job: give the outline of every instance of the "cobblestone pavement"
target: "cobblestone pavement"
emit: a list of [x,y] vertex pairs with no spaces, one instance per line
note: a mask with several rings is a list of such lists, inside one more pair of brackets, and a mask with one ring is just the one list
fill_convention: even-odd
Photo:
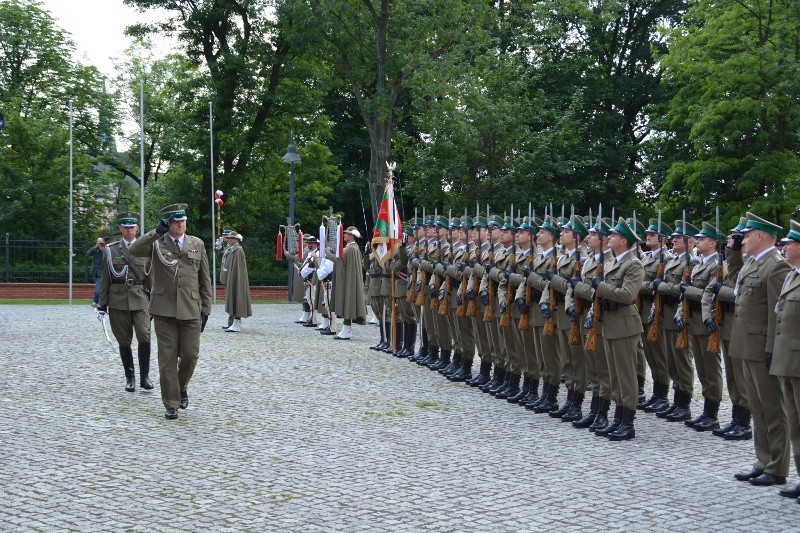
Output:
[[[642,414],[636,416],[637,439],[617,444],[444,379],[438,373],[368,349],[379,333],[375,326],[355,327],[353,341],[335,341],[293,323],[299,314],[297,305],[259,304],[239,335],[220,330],[225,314],[217,304],[202,339],[201,357],[189,390],[190,404],[177,421],[165,421],[155,371],[151,373],[157,389],[126,394],[120,361],[105,345],[99,324],[89,306],[0,305],[0,530],[138,530],[435,531],[798,531],[800,505],[777,495],[777,488],[757,488],[733,479],[732,473],[750,468],[753,458],[753,442],[729,442]],[[700,392],[696,388],[693,411],[701,410]],[[793,471],[789,483],[799,481]]]

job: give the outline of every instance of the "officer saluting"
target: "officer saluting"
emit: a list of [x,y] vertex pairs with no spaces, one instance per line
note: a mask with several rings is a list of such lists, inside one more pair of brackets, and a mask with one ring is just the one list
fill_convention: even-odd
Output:
[[164,416],[168,419],[178,419],[177,409],[188,407],[188,386],[198,359],[201,333],[205,326],[210,310],[212,292],[208,261],[202,240],[185,234],[187,204],[173,204],[159,211],[164,217],[156,228],[135,242],[130,248],[131,255],[138,257],[151,257],[152,287],[149,311],[154,317],[155,328],[158,339],[158,354],[162,400],[167,410]]
[[138,229],[138,215],[126,212],[118,215],[117,219],[122,239],[107,246],[102,263],[100,296],[97,310],[101,313],[108,312],[112,331],[119,345],[119,351],[126,378],[125,391],[130,392],[135,391],[134,361],[131,347],[133,332],[135,332],[138,344],[137,348],[140,371],[140,384],[143,389],[154,389],[149,377],[150,355],[150,321],[148,312],[150,282],[147,275],[149,271],[149,257],[132,257],[128,248],[135,242]]

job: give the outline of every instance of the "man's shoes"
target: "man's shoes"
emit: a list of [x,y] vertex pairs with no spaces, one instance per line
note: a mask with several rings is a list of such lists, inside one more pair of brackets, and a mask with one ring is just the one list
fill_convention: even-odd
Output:
[[169,408],[165,413],[165,418],[169,420],[174,420],[178,418],[178,414],[176,409],[174,408]]
[[180,408],[185,410],[188,406],[189,402],[188,396],[188,392],[183,390],[180,394]]
[[786,477],[778,476],[766,473],[763,473],[757,477],[750,479],[749,482],[752,485],[759,486],[763,486],[782,485],[786,483]]
[[749,473],[738,473],[734,475],[735,479],[742,481],[748,481],[752,479],[756,478],[760,476],[764,473],[763,470],[753,468]]
[[800,483],[793,488],[781,489],[778,494],[783,497],[794,498],[800,498]]

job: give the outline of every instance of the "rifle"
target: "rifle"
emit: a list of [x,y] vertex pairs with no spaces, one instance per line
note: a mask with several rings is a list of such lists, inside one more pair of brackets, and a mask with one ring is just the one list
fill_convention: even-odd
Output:
[[[549,303],[550,317],[546,319],[543,332],[545,336],[550,336],[554,335],[555,331],[556,298],[556,292],[552,282],[549,283],[550,289],[550,298]],[[553,234],[554,239],[552,251],[553,251],[548,269],[553,270],[557,269],[557,244],[555,241],[555,234]],[[552,204],[551,207],[551,220],[555,221],[552,217]],[[562,218],[563,216],[563,205],[562,207]]]
[[[710,334],[707,346],[707,350],[712,353],[720,353],[720,329],[722,328],[723,314],[724,313],[722,303],[717,296],[714,303],[714,322],[717,327],[715,331]],[[716,282],[721,283],[723,279],[723,248],[719,239],[719,208],[717,205],[716,212],[717,248],[718,257],[716,271]]]
[[[494,317],[493,308],[493,300],[496,294],[496,291],[493,285],[493,282],[487,273],[487,279],[488,281],[487,286],[489,299],[489,303],[486,307],[483,318],[485,322],[493,321]],[[489,229],[489,239],[491,246],[489,256],[487,262],[488,267],[490,270],[493,266],[495,255],[495,244],[492,238],[492,227],[489,221],[489,208],[487,203],[487,225]]]
[[[654,297],[653,312],[653,320],[648,331],[647,338],[648,342],[657,342],[660,336],[661,322],[661,317],[663,310],[663,295],[657,291]],[[663,235],[661,229],[661,212],[659,209],[658,214],[658,234],[660,253],[659,264],[656,271],[656,279],[662,279],[663,277],[666,263],[664,254],[663,243]]]
[[[406,298],[407,302],[413,304],[416,300],[417,295],[416,292],[416,286],[417,268],[413,266],[413,260],[410,275],[409,277],[410,281],[410,287],[407,292],[407,296]],[[417,259],[419,257],[419,253],[418,244],[416,241],[416,227],[414,227],[413,230],[415,234],[415,251],[414,255]],[[417,209],[415,206],[414,220],[418,223],[417,214],[418,214]]]
[[[684,293],[681,297],[682,313],[684,326],[683,331],[679,332],[678,338],[676,342],[676,348],[681,349],[688,349],[688,335],[689,321],[692,315],[690,303]],[[686,260],[686,264],[683,270],[682,277],[682,282],[690,282],[691,277],[690,256],[688,245],[688,235],[686,235],[686,228],[685,209],[683,212],[682,229]]]
[[[473,273],[474,280],[473,283],[473,289],[474,298],[468,302],[466,310],[466,316],[471,317],[477,317],[477,300],[480,282],[480,278]],[[480,258],[481,251],[480,232],[478,229],[477,234],[478,236],[475,242],[476,246],[475,251],[475,259],[477,262]],[[476,218],[475,223],[477,223],[479,216],[479,205],[476,201]],[[466,294],[464,296],[466,299]]]
[[[416,296],[415,305],[423,306],[424,304],[427,281],[427,271],[420,269],[417,275],[422,277],[417,282],[420,286],[422,290],[416,291],[416,284],[415,286]],[[419,260],[422,261],[422,254],[424,253],[426,260],[428,255],[428,240],[426,236],[423,246],[423,242],[422,238],[417,246]],[[423,218],[422,223],[424,229],[425,226],[425,207],[423,207]]]
[[[641,312],[643,305],[641,294],[637,293],[635,301],[635,305],[637,312]],[[635,235],[638,235],[638,230],[636,212],[635,210],[633,213],[633,230]],[[635,244],[636,253],[636,257],[641,260],[641,254],[640,243]]]
[[[510,276],[506,281],[506,289],[505,308],[501,315],[499,325],[501,326],[508,327],[511,323],[511,309],[514,299],[514,293],[511,289]],[[513,270],[516,266],[516,239],[514,238],[512,246],[512,250],[507,265],[507,271]],[[512,227],[514,222],[514,215],[513,203],[511,206],[511,215]]]
[[[451,288],[451,277],[446,272],[446,268],[445,266],[444,282],[443,280],[444,290],[444,297],[439,303],[438,310],[440,315],[447,315],[449,307],[448,301]],[[452,209],[450,209],[448,216],[447,238],[448,242],[448,257],[446,263],[452,263],[453,259],[452,230]]]
[[[570,325],[568,343],[571,345],[581,345],[580,326],[580,318],[576,321],[571,321]],[[582,266],[580,255],[580,244],[577,237],[578,233],[577,230],[573,229],[573,234],[575,235],[576,247],[576,259],[572,274],[573,277],[580,277],[582,270]],[[583,308],[581,298],[574,298],[575,311],[579,317],[583,314]],[[574,216],[574,206],[573,208],[573,218]]]
[[[597,339],[597,332],[600,327],[599,323],[602,317],[602,300],[596,291],[593,299],[592,316],[592,326],[589,330],[584,346],[585,350],[592,351],[596,351]],[[604,271],[604,253],[602,241],[602,237],[600,237],[600,258],[595,270],[595,276],[602,276]],[[602,204],[600,204],[598,211],[597,223],[598,229],[602,229]]]
[[[522,315],[519,322],[518,329],[521,331],[529,331],[530,327],[530,316],[533,294],[532,286],[525,280],[522,281],[526,284],[525,293],[525,303],[528,309],[528,313]],[[530,253],[527,259],[527,268],[532,268],[534,259],[534,236],[533,232],[534,216],[531,215],[531,205],[529,202],[529,230],[531,238],[530,247]]]
[[[467,300],[466,296],[467,288],[467,277],[462,270],[460,283],[458,291],[461,293],[461,304],[458,305],[456,312],[456,317],[462,317],[466,316],[467,306]],[[462,257],[462,263],[469,264],[470,259],[469,240],[467,239],[464,253]],[[462,226],[466,224],[467,214],[467,210],[465,206],[464,213],[464,217],[462,220]]]
[[[435,265],[434,268],[432,283],[436,291],[436,296],[431,297],[430,306],[431,311],[435,313],[438,312],[439,303],[438,296],[438,290],[441,283],[439,275],[435,273]],[[436,251],[435,252],[435,260],[442,262],[442,255],[440,245],[439,230],[437,225],[438,217],[438,208],[435,208],[434,222]]]

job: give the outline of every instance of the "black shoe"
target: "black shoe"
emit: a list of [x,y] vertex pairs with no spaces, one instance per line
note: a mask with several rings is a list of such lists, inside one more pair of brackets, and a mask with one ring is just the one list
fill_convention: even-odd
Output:
[[615,431],[607,434],[608,441],[618,441],[629,440],[635,438],[635,429],[633,423],[635,417],[636,409],[622,408],[622,421]]
[[329,328],[331,327],[327,327],[318,331],[322,335],[335,335],[336,333]]
[[525,409],[533,411],[545,400],[548,395],[550,385],[547,381],[543,381],[541,394],[540,394],[538,399],[525,403]]
[[592,398],[589,411],[586,415],[579,419],[574,420],[571,424],[575,427],[581,429],[589,428],[594,421],[598,413],[598,408],[600,400],[600,396],[594,396],[593,394]]
[[713,429],[712,432],[715,436],[722,437],[724,436],[724,434],[734,429],[738,424],[740,409],[739,405],[733,404],[732,407],[732,418],[730,422],[724,426]]
[[561,422],[574,422],[580,420],[582,417],[582,405],[584,398],[584,393],[573,392],[573,400],[569,410],[561,416]]
[[738,473],[734,475],[734,478],[740,481],[748,481],[758,477],[764,473],[763,470],[753,468],[750,472],[746,473]]
[[618,429],[622,422],[623,407],[618,405],[615,409],[615,413],[613,422],[602,429],[598,429],[594,432],[596,436],[605,437],[614,432]]
[[550,417],[555,418],[560,418],[569,411],[572,406],[573,402],[574,390],[569,390],[567,395],[567,399],[563,405],[559,408],[552,410],[549,414]]
[[523,384],[518,393],[514,395],[507,398],[507,403],[518,403],[525,397],[529,394],[531,381],[530,377],[523,377]]
[[496,398],[506,400],[520,393],[519,383],[520,381],[520,375],[516,373],[510,374],[510,379],[507,387],[500,391],[496,394]]
[[188,395],[188,391],[182,391],[180,394],[180,408],[185,410],[188,406],[189,402]]
[[773,475],[774,474],[762,473],[760,476],[750,479],[749,482],[751,485],[760,486],[764,486],[781,485],[786,484],[786,477]]
[[800,483],[793,488],[783,489],[779,490],[779,495],[783,497],[794,498],[800,498]]
[[752,439],[752,427],[738,424],[735,428],[728,432],[722,435],[725,440],[748,440]]
[[140,372],[140,385],[143,389],[150,390],[155,388],[149,378],[150,360],[150,342],[140,342],[137,347]]
[[460,368],[450,375],[449,378],[452,382],[465,382],[468,380],[472,379],[472,368],[473,360],[462,356],[462,360]]
[[169,420],[173,420],[178,418],[178,414],[176,409],[174,408],[169,408],[165,413],[165,418]]
[[598,411],[596,416],[593,422],[588,428],[590,432],[594,432],[605,429],[608,425],[608,420],[607,416],[610,404],[610,401],[606,399],[601,399],[598,405]]
[[687,420],[691,418],[690,401],[691,403],[691,394],[679,390],[680,394],[680,401],[678,404],[677,408],[670,413],[666,415],[667,421],[674,422]]
[[645,380],[645,376],[637,376],[638,388],[638,394],[637,409],[643,409],[645,405],[648,401],[644,388]]
[[315,327],[319,326],[313,322],[314,321],[310,319],[309,321],[302,324],[304,328],[305,327]]

